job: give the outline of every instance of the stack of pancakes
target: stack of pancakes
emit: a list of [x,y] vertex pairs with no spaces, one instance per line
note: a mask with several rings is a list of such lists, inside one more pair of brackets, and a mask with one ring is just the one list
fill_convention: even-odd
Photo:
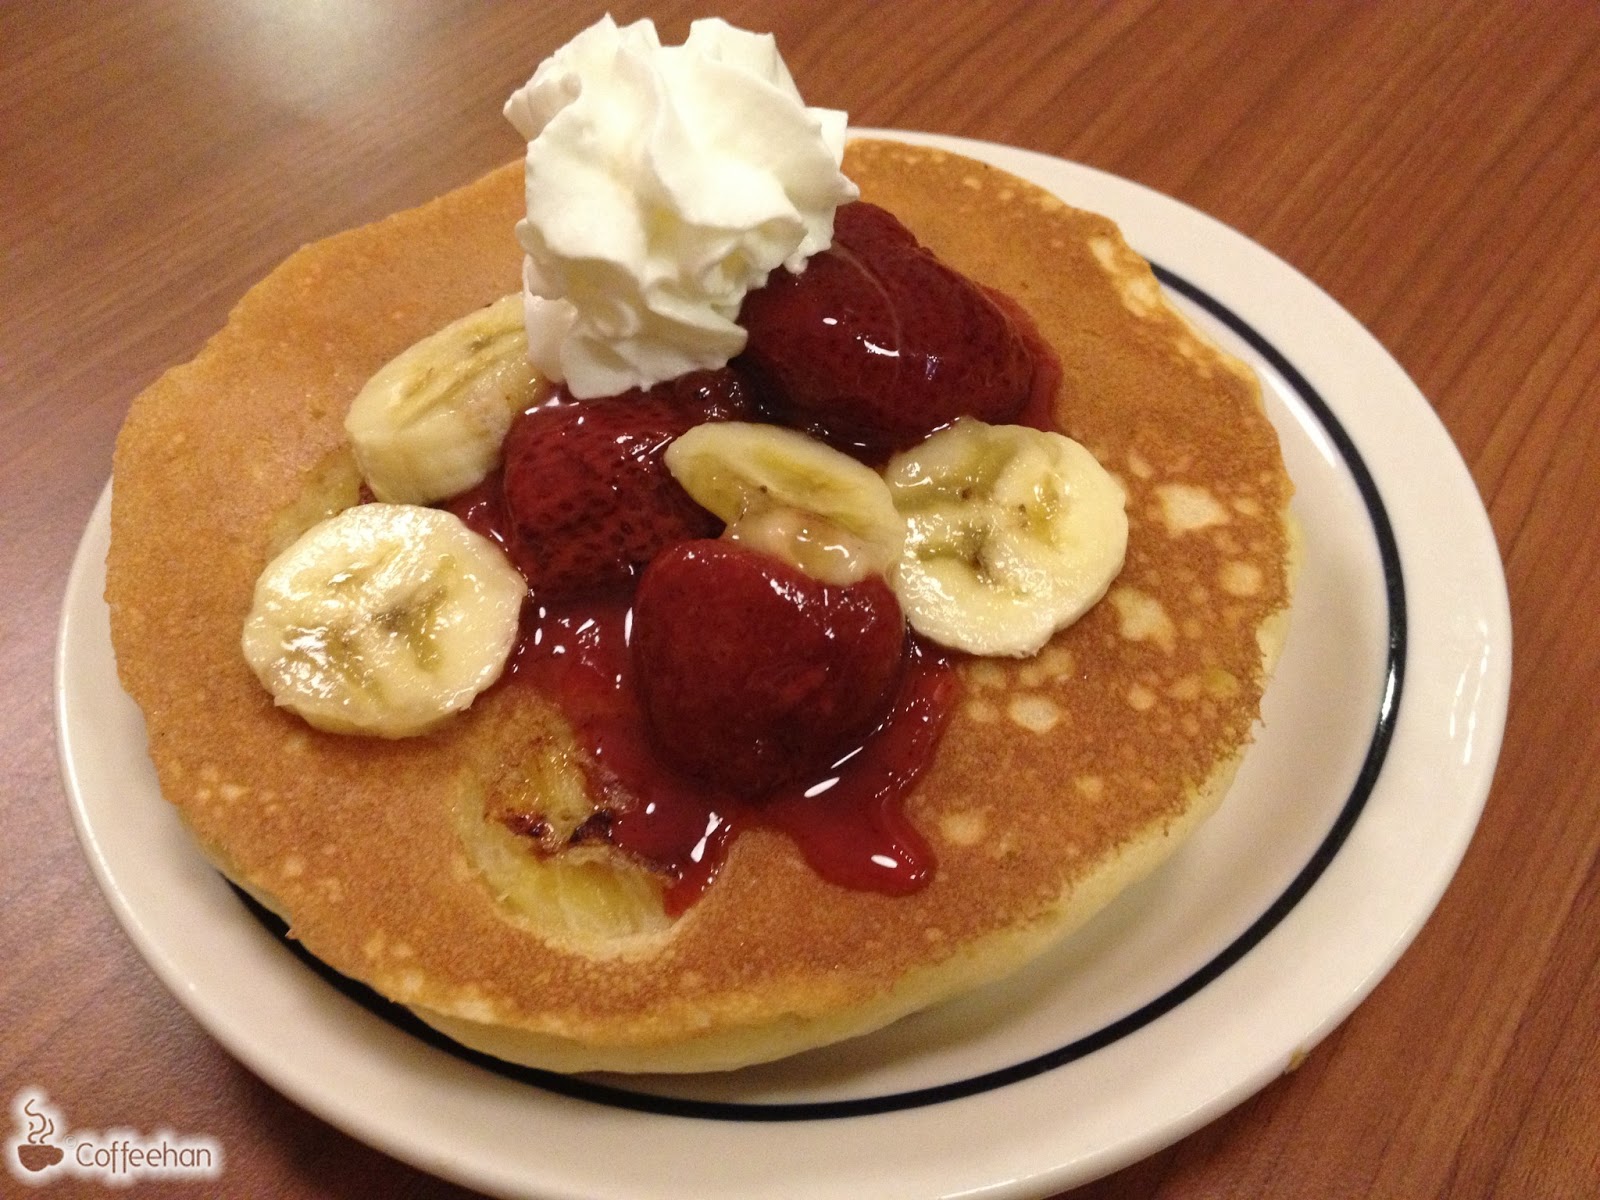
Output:
[[1062,937],[1166,857],[1221,800],[1248,742],[1290,600],[1289,482],[1252,373],[1201,337],[1164,302],[1152,274],[1109,222],[990,167],[937,150],[860,140],[846,153],[845,172],[952,266],[1025,306],[1062,365],[1056,420],[1127,487],[1130,527],[1126,564],[1107,598],[1030,660],[962,659],[962,693],[936,758],[906,805],[938,858],[933,883],[906,898],[846,890],[819,880],[781,834],[757,829],[739,836],[715,885],[679,919],[666,919],[636,869],[589,848],[564,879],[580,908],[616,883],[617,919],[574,920],[526,895],[550,891],[537,854],[524,855],[494,816],[511,789],[574,804],[577,751],[561,714],[528,686],[494,687],[439,733],[400,742],[322,734],[275,706],[241,657],[240,632],[261,567],[306,526],[358,498],[342,422],[352,397],[372,372],[419,337],[519,287],[520,255],[511,231],[523,203],[520,163],[419,208],[302,249],[248,294],[196,360],[171,371],[135,401],[116,448],[107,596],[121,680],[144,712],[160,785],[220,870],[284,917],[308,951],[467,1043],[504,1058],[560,1070],[702,1071],[766,1060],[858,1033],[1006,973]]

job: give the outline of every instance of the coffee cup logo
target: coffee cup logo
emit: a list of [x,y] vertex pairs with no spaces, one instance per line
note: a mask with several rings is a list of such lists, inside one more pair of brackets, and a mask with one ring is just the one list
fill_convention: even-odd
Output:
[[24,1104],[23,1111],[27,1124],[26,1140],[15,1147],[17,1159],[26,1170],[37,1173],[60,1163],[64,1155],[62,1149],[51,1141],[56,1131],[55,1122],[37,1106],[37,1098],[29,1097]]
[[0,1150],[5,1173],[30,1187],[54,1184],[60,1176],[95,1180],[118,1187],[146,1180],[217,1179],[222,1173],[222,1147],[215,1139],[202,1135],[179,1134],[163,1127],[148,1135],[120,1126],[102,1131],[70,1127],[62,1111],[38,1088],[25,1088],[12,1098],[13,1131]]

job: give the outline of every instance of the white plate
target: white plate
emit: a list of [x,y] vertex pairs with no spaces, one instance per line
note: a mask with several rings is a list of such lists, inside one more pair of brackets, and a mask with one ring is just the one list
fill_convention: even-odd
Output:
[[1372,989],[1427,919],[1465,850],[1486,797],[1503,729],[1510,673],[1510,623],[1504,583],[1491,530],[1467,471],[1423,397],[1383,349],[1322,291],[1259,246],[1198,212],[1127,181],[1037,154],[950,138],[895,134],[984,158],[1117,220],[1198,323],[1259,370],[1293,478],[1308,549],[1287,648],[1264,705],[1264,725],[1225,807],[1167,867],[1123,897],[1078,936],[1017,978],[859,1041],[746,1072],[700,1079],[549,1081],[497,1072],[412,1036],[305,966],[195,853],[152,776],[141,717],[117,683],[102,596],[109,493],[90,520],[66,592],[57,668],[60,754],[82,841],[100,883],[135,944],[162,980],[212,1034],[273,1086],[351,1134],[424,1169],[503,1196],[923,1197],[1047,1195],[1145,1156],[1223,1113],[1295,1063]]

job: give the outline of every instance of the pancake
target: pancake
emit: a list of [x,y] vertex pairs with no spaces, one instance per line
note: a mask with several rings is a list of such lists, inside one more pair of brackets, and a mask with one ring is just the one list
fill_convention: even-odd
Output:
[[1221,801],[1249,741],[1290,598],[1289,482],[1252,372],[1211,345],[1163,300],[1153,275],[1110,223],[986,165],[936,150],[858,140],[846,153],[845,172],[953,267],[1025,306],[1063,368],[1056,419],[1126,486],[1130,527],[1126,562],[1108,597],[1029,660],[961,660],[961,694],[935,758],[905,807],[938,858],[933,881],[907,897],[849,890],[819,880],[783,835],[757,828],[739,835],[715,884],[678,919],[665,916],[652,889],[597,848],[570,852],[552,874],[493,818],[509,791],[555,808],[584,805],[572,736],[558,711],[529,687],[494,687],[439,732],[399,742],[323,734],[276,707],[240,655],[240,633],[262,565],[315,519],[356,502],[358,483],[341,420],[370,373],[421,336],[519,287],[520,252],[510,232],[524,201],[518,163],[426,205],[304,248],[248,293],[196,359],[169,372],[134,402],[116,448],[107,595],[121,681],[144,712],[159,784],[218,868],[285,918],[309,952],[468,1044],[510,1060],[558,1070],[699,1071],[767,1060],[864,1032],[1010,971],[1060,939],[1164,859]]

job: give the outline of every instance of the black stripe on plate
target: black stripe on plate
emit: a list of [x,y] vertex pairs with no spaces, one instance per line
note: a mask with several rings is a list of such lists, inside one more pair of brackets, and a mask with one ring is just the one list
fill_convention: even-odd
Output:
[[1373,790],[1387,753],[1399,708],[1406,652],[1406,603],[1398,547],[1378,488],[1348,433],[1312,385],[1265,337],[1219,300],[1170,270],[1152,265],[1159,280],[1218,319],[1268,361],[1305,404],[1333,442],[1365,504],[1382,564],[1389,615],[1388,650],[1384,686],[1366,756],[1353,788],[1328,833],[1286,889],[1236,939],[1197,971],[1164,993],[1095,1032],[1037,1056],[995,1070],[925,1088],[847,1100],[788,1103],[720,1102],[657,1095],[583,1077],[567,1076],[504,1062],[460,1045],[418,1019],[412,1012],[326,966],[287,935],[285,924],[242,892],[237,892],[250,911],[323,979],[360,1005],[430,1045],[493,1072],[568,1097],[656,1115],[744,1122],[778,1122],[859,1117],[929,1106],[1001,1088],[1071,1063],[1138,1031],[1189,999],[1239,961],[1292,911],[1338,854]]

